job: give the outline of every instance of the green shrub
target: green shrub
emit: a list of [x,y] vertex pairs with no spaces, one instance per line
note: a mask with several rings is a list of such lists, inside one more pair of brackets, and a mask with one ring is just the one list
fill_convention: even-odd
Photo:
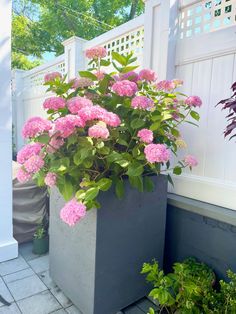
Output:
[[[230,280],[228,283],[221,280],[219,283],[220,287],[218,292],[215,287],[215,274],[206,264],[198,262],[193,258],[189,258],[181,263],[175,263],[173,266],[173,273],[164,274],[163,270],[160,270],[158,263],[154,260],[152,264],[144,263],[141,273],[146,275],[146,280],[154,285],[154,287],[149,294],[160,306],[160,313],[164,310],[168,313],[194,314],[203,313],[209,314],[216,313],[221,314],[223,313],[232,314],[236,313],[236,274],[229,270],[227,273]],[[154,309],[149,309],[149,314],[155,314]]]

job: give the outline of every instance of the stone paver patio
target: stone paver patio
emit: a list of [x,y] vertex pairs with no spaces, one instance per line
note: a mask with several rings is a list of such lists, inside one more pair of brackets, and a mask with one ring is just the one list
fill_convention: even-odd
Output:
[[[7,306],[0,302],[0,314],[47,314],[51,313],[60,314],[82,314],[53,282],[49,275],[49,255],[39,256],[32,253],[32,243],[26,243],[19,246],[19,257],[13,260],[1,263],[0,264],[0,295],[4,297],[11,305]],[[121,314],[140,314],[147,313],[149,307],[154,305],[147,299],[145,298],[118,313]]]

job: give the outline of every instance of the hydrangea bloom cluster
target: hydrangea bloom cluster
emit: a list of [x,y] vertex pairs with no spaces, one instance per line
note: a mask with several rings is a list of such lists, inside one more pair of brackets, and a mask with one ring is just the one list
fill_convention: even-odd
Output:
[[150,130],[146,129],[142,129],[140,130],[139,130],[137,135],[140,139],[143,142],[148,144],[152,143],[153,139],[154,139],[153,136],[153,132]]
[[117,81],[117,82],[113,84],[112,89],[117,95],[121,96],[125,96],[132,97],[138,90],[137,86],[135,82],[132,82],[128,80],[124,80],[120,81]]
[[77,96],[72,98],[67,101],[67,106],[70,112],[74,114],[78,113],[79,110],[85,107],[91,107],[93,105],[92,101],[84,97],[81,97]]
[[121,122],[119,116],[111,112],[110,112],[103,108],[97,105],[95,106],[89,107],[85,107],[78,111],[78,115],[82,118],[82,120],[86,122],[89,121],[94,120],[98,120],[102,121],[108,125],[114,127],[115,127],[119,126]]
[[56,174],[52,172],[48,172],[45,178],[45,180],[44,180],[46,185],[51,188],[52,187],[56,185],[57,176]]
[[21,164],[24,164],[26,160],[28,160],[31,156],[35,155],[39,155],[41,151],[42,147],[42,144],[40,143],[31,143],[26,145],[18,152],[17,157],[17,162]]
[[72,87],[74,89],[80,88],[84,88],[94,85],[94,84],[92,80],[88,78],[83,78],[84,77],[80,78],[77,78],[71,79]]
[[55,121],[55,130],[57,133],[57,130],[62,138],[67,138],[74,133],[76,127],[82,127],[82,129],[85,125],[85,122],[83,121],[79,115],[67,115],[67,116],[59,118]]
[[57,78],[62,79],[62,77],[61,73],[57,72],[51,72],[53,73],[49,73],[44,76],[44,80],[45,82],[49,82],[55,80]]
[[79,221],[86,216],[86,206],[82,203],[79,202],[74,198],[66,204],[62,209],[60,213],[60,216],[62,220],[66,223],[71,226],[73,226]]
[[139,74],[139,78],[140,80],[144,80],[149,82],[153,82],[156,81],[157,77],[155,71],[148,69],[144,69],[140,71]]
[[67,83],[66,78],[56,72],[45,75],[45,84],[54,95],[44,101],[43,106],[48,115],[48,119],[33,117],[26,122],[21,134],[32,141],[18,152],[17,159],[21,166],[17,174],[19,182],[25,182],[31,179],[37,179],[38,184],[44,184],[49,188],[57,186],[67,202],[60,213],[61,219],[70,226],[74,225],[84,217],[87,210],[99,206],[97,198],[100,191],[107,191],[113,185],[118,197],[124,192],[124,182],[129,176],[129,182],[138,182],[146,189],[152,183],[145,185],[141,184],[145,175],[151,173],[159,174],[172,169],[174,174],[179,174],[180,169],[187,167],[191,169],[198,164],[195,157],[188,155],[174,167],[170,166],[170,155],[172,151],[176,155],[178,148],[186,149],[186,145],[179,132],[178,126],[189,117],[198,120],[199,114],[194,110],[202,104],[201,99],[197,96],[184,97],[174,90],[184,82],[178,79],[156,82],[157,76],[153,70],[146,69],[136,72],[136,67],[132,63],[135,59],[130,55],[120,57],[117,53],[112,53],[114,67],[118,71],[109,73],[104,67],[110,65],[108,60],[100,60],[106,56],[106,50],[102,47],[95,47],[86,51],[86,56],[90,59],[94,69],[79,72],[79,77],[71,80]]
[[198,165],[198,161],[197,160],[194,156],[190,155],[186,155],[184,159],[184,163],[185,162],[187,166],[192,167],[194,167]]
[[24,167],[27,172],[33,174],[37,173],[44,165],[44,161],[42,157],[35,155],[33,155],[24,163]]
[[130,71],[126,73],[120,75],[120,80],[129,80],[136,83],[139,79],[139,75],[135,72],[134,71]]
[[202,99],[201,101],[200,97],[196,96],[189,96],[185,101],[186,104],[191,107],[201,107],[202,103]]
[[18,180],[20,183],[24,183],[30,180],[31,178],[32,180],[32,174],[25,171],[24,168],[22,168],[22,167],[18,169],[16,176]]
[[170,157],[170,153],[166,146],[163,144],[150,144],[145,147],[144,152],[146,156],[146,158],[150,163],[154,163],[158,162],[159,163],[163,163],[169,161]]
[[86,53],[86,57],[90,59],[95,59],[102,58],[106,57],[107,53],[106,49],[103,47],[92,47],[94,48],[87,49],[85,55]]
[[66,103],[65,99],[61,97],[52,97],[48,98],[44,101],[43,106],[44,109],[49,109],[56,110],[61,109],[65,107]]
[[131,106],[135,109],[137,109],[150,110],[153,106],[154,105],[153,100],[152,100],[149,98],[145,96],[137,96],[132,99]]
[[170,80],[163,80],[159,82],[156,85],[156,87],[158,90],[167,91],[167,92],[172,90],[176,88],[176,83],[174,81]]
[[95,125],[91,127],[88,130],[88,134],[90,137],[97,138],[107,139],[109,136],[109,131],[106,127],[99,125]]
[[33,117],[28,120],[23,127],[22,132],[22,136],[25,138],[32,138],[45,132],[48,132],[52,127],[52,123],[49,121],[40,117]]

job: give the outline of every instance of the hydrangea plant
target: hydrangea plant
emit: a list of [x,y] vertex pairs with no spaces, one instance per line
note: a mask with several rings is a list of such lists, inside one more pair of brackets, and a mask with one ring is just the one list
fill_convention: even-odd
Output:
[[199,114],[195,111],[196,107],[200,107],[202,103],[200,98],[196,96],[187,97],[175,90],[183,83],[179,80],[165,81],[158,82],[154,71],[147,69],[136,72],[137,66],[132,64],[137,60],[131,53],[127,55],[122,55],[112,52],[112,62],[115,72],[108,73],[103,70],[111,64],[106,59],[106,50],[102,47],[96,47],[86,51],[86,56],[90,59],[88,71],[79,71],[79,77],[69,81],[59,73],[55,72],[45,75],[45,84],[54,96],[46,99],[43,104],[43,108],[47,111],[48,118],[36,117],[31,118],[24,124],[22,136],[30,141],[18,154],[17,160],[23,166],[19,169],[17,177],[20,182],[24,182],[32,178],[36,180],[38,185],[56,186],[67,202],[60,215],[67,224],[73,225],[86,215],[86,210],[101,207],[97,199],[99,192],[105,192],[114,186],[117,197],[121,199],[124,194],[124,181],[127,177],[132,187],[137,188],[140,192],[153,190],[153,182],[149,175],[165,172],[172,183],[170,172],[180,175],[183,168],[197,166],[197,160],[189,154],[174,167],[170,166],[171,153],[176,155],[178,147],[184,148],[186,144],[181,137],[178,127],[184,122],[194,123],[188,117],[199,120]]

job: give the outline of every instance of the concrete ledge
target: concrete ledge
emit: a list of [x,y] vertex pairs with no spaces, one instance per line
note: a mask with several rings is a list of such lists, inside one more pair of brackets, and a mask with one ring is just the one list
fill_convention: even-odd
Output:
[[170,193],[168,195],[168,204],[175,207],[194,213],[220,221],[231,225],[236,226],[236,211],[226,208],[199,201],[181,196]]
[[0,241],[0,262],[3,262],[8,260],[13,259],[18,257],[18,242],[13,238],[7,242],[1,243]]

